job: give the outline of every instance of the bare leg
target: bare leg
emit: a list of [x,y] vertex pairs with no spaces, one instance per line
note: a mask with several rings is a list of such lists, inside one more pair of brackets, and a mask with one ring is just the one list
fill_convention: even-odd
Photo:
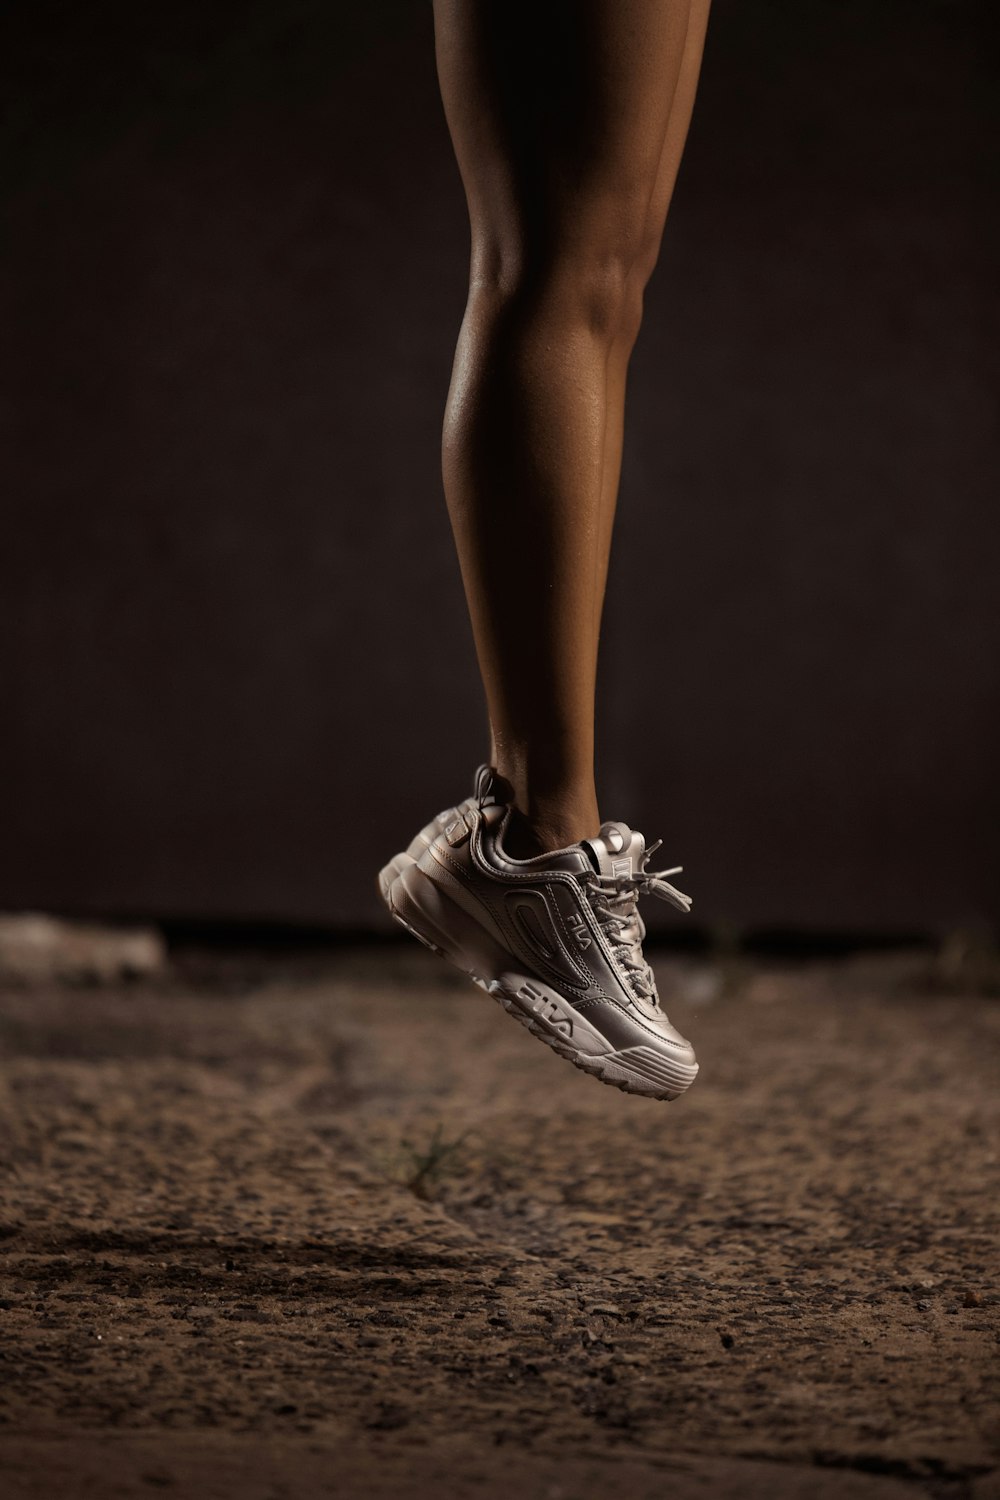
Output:
[[[664,139],[663,149],[650,203],[646,227],[646,250],[634,269],[639,298],[654,269],[688,131],[699,77],[711,0],[692,0],[683,52]],[[614,344],[608,359],[605,443],[600,510],[600,534],[594,620],[595,646],[599,638],[622,463],[626,387],[628,367],[639,325],[624,331]]]
[[[443,434],[443,474],[489,710],[495,765],[514,786],[522,854],[560,846],[596,832],[599,825],[593,762],[597,632],[620,463],[625,370],[641,317],[642,293],[653,264],[686,127],[697,69],[687,41],[704,33],[704,0],[552,0],[541,8],[520,0],[434,0],[441,93],[468,201],[472,235],[469,299],[458,345]],[[673,123],[673,104],[688,94],[683,127]]]

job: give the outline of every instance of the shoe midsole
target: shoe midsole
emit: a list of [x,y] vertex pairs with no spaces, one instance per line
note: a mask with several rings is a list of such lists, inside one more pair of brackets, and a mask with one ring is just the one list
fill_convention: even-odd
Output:
[[[536,975],[519,971],[511,962],[512,955],[414,863],[403,868],[392,881],[388,903],[401,919],[452,962],[488,986],[495,985],[552,1038],[586,1056],[604,1056],[616,1051],[613,1043],[554,988]],[[662,1042],[651,1040],[642,1050],[654,1051],[677,1075],[677,1082],[684,1087],[698,1072],[697,1064],[672,1056]]]

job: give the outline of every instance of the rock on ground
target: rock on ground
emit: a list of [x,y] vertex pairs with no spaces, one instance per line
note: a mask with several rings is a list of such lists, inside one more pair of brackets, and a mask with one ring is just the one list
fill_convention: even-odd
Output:
[[39,913],[0,913],[0,984],[33,984],[53,980],[71,984],[96,984],[151,977],[163,972],[166,961],[165,945],[157,929],[139,926],[127,928],[63,920]]

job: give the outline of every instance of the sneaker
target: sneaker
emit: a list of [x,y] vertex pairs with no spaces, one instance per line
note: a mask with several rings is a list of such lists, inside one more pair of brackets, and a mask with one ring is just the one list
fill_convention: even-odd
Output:
[[636,906],[639,894],[656,895],[687,912],[692,902],[665,879],[681,868],[650,872],[646,863],[661,841],[646,849],[643,836],[621,821],[604,822],[597,837],[524,861],[504,853],[503,838],[512,808],[499,802],[463,806],[438,834],[387,883],[386,902],[393,917],[426,945],[463,970],[533,1034],[578,1067],[627,1092],[659,1099],[675,1099],[691,1085],[699,1069],[692,1046],[670,1023],[659,1003],[654,977],[642,954],[643,923]]
[[378,881],[383,901],[390,906],[389,891],[393,881],[409,865],[416,862],[440,833],[458,817],[477,806],[498,802],[506,803],[511,800],[512,790],[506,780],[500,776],[492,766],[484,763],[476,769],[473,793],[461,803],[440,813],[415,835],[406,850],[394,856],[380,871]]

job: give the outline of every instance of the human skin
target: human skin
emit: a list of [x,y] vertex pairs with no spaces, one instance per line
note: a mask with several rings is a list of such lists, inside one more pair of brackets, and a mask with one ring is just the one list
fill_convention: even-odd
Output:
[[641,325],[644,292],[655,265],[694,102],[708,16],[708,0],[494,0],[434,0],[436,56],[442,98],[467,201],[471,233],[470,283],[445,414],[442,444],[443,483],[464,582],[490,723],[492,762],[513,788],[516,811],[508,851],[521,858],[594,835],[600,824],[594,769],[594,716],[599,634],[620,476],[628,363]]

